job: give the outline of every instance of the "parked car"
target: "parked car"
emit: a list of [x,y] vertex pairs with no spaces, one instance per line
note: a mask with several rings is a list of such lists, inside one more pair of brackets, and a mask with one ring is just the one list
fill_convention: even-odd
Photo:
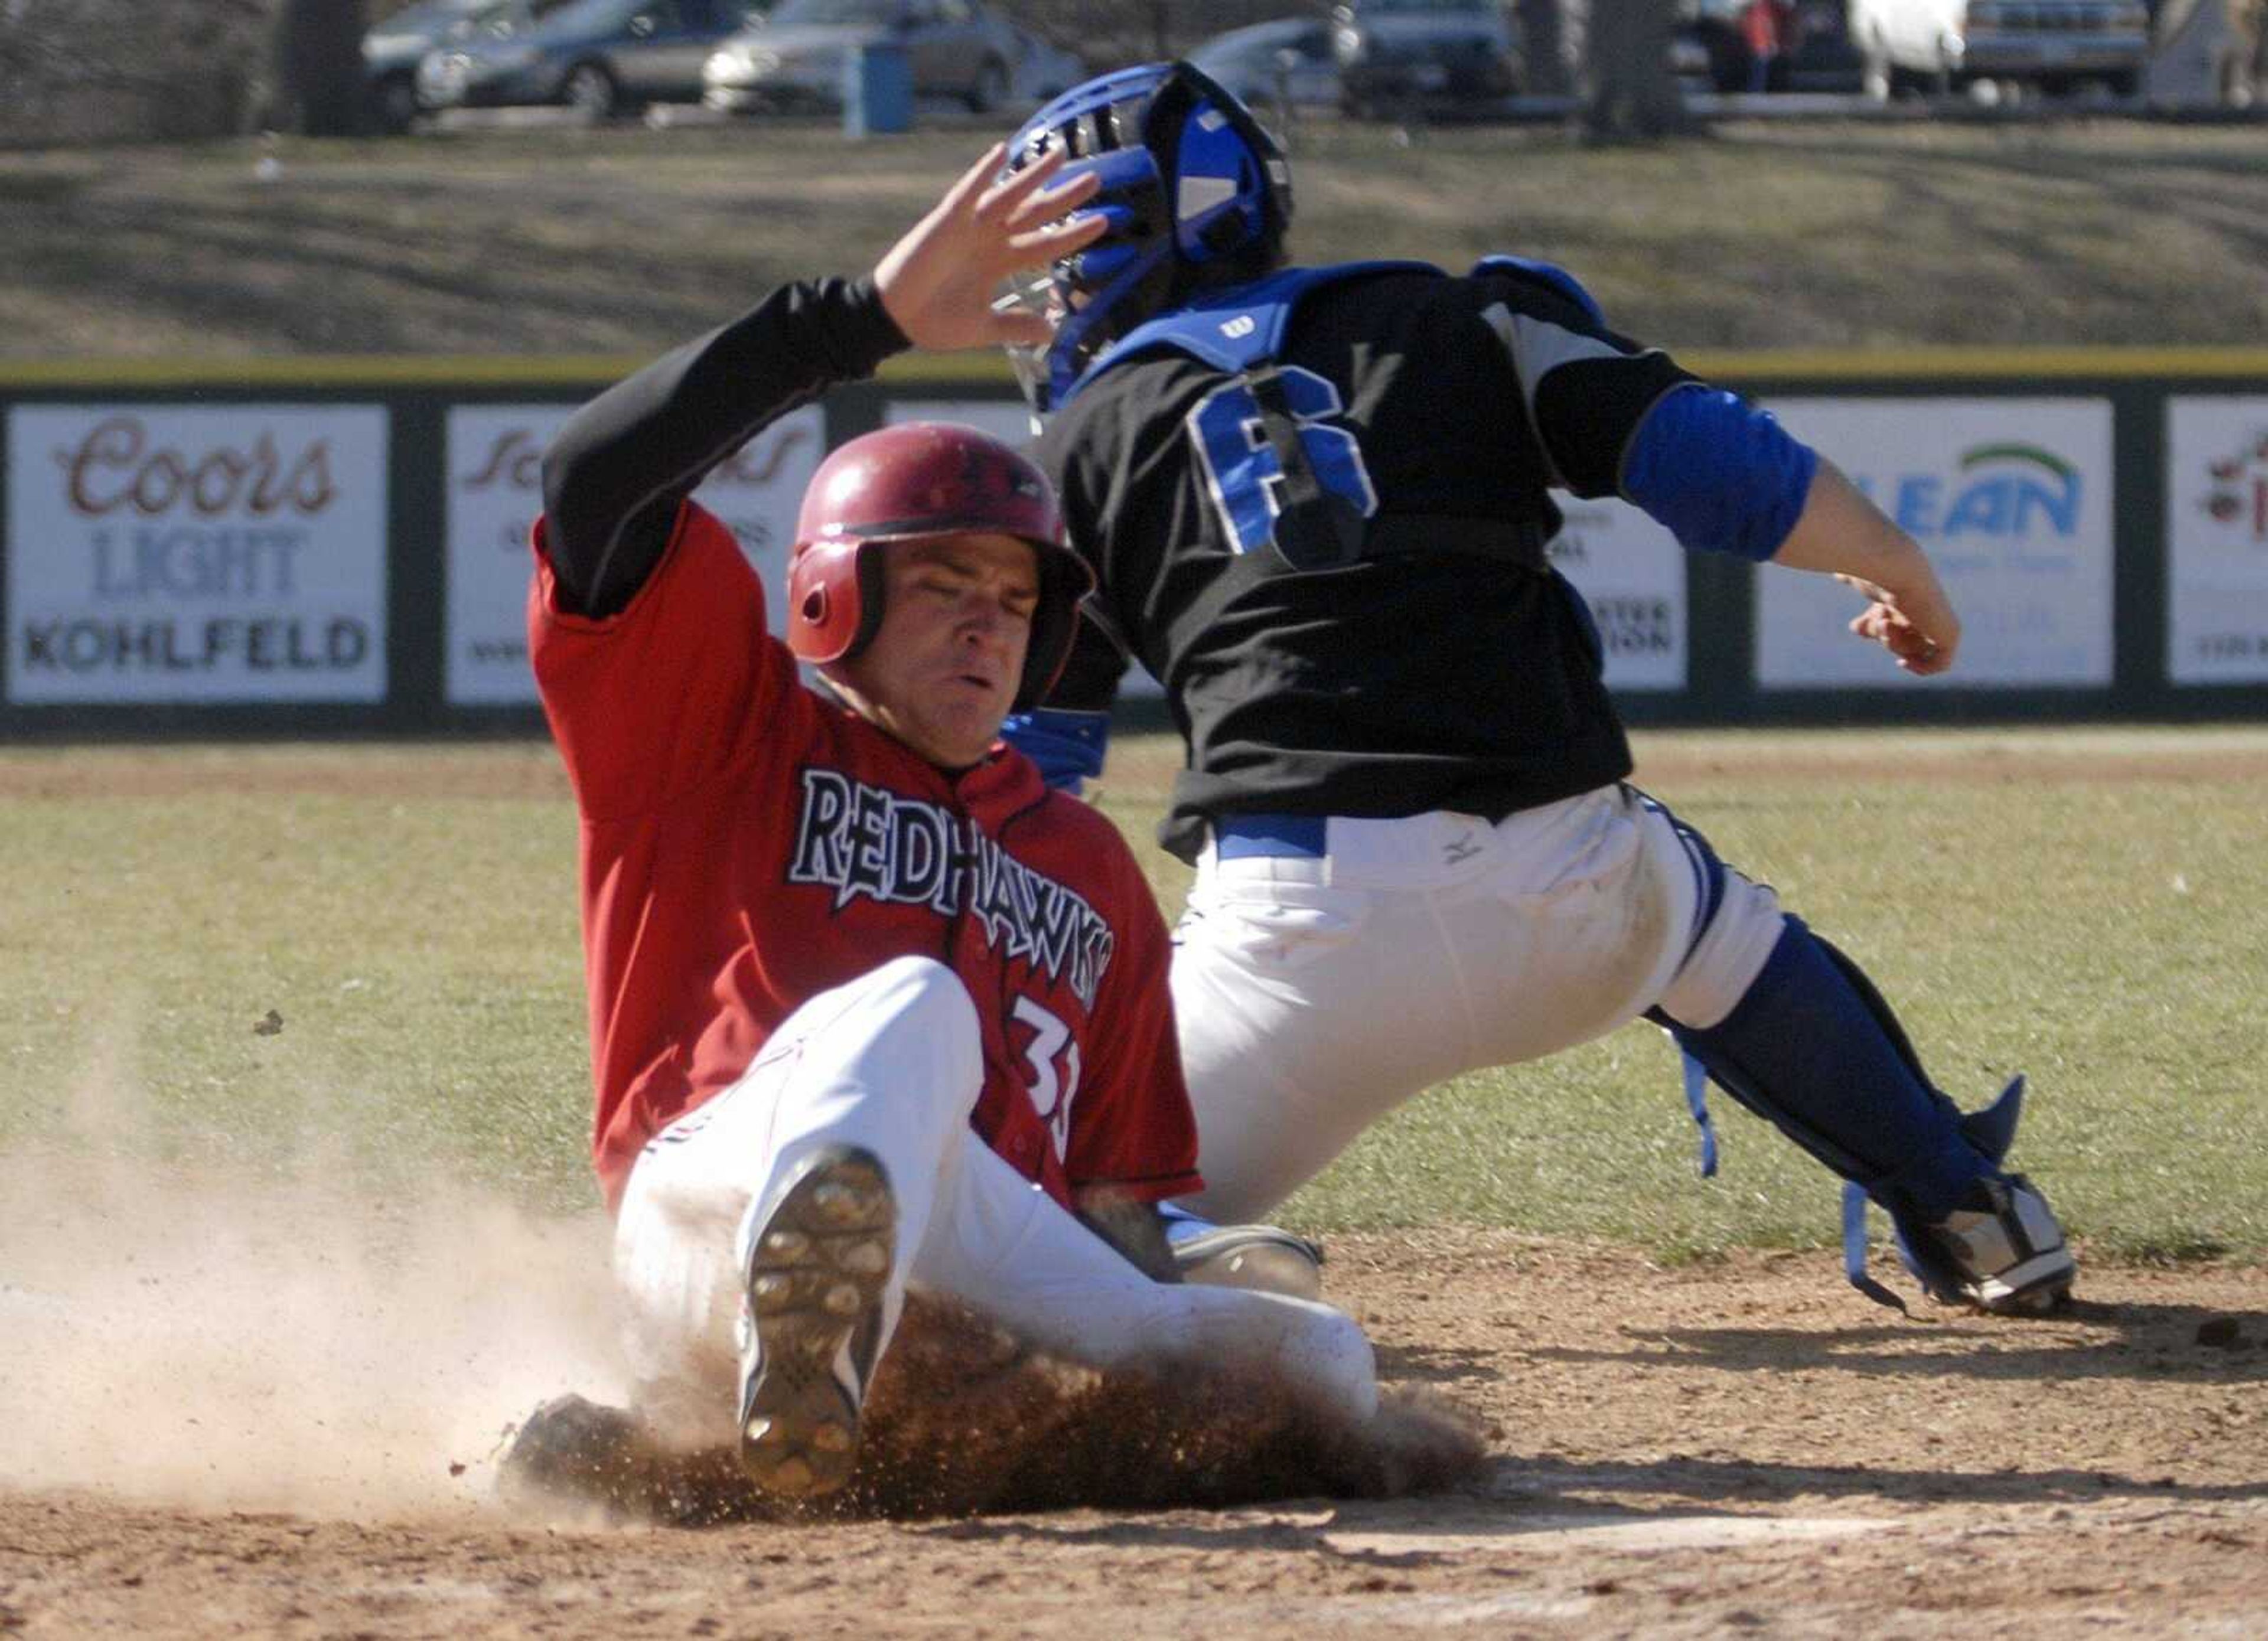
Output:
[[379,20],[365,32],[361,43],[372,125],[384,133],[397,134],[409,130],[422,109],[417,92],[416,73],[423,58],[433,49],[474,39],[487,31],[500,35],[533,22],[543,11],[556,10],[564,0],[421,0]]
[[[1849,30],[1846,0],[1793,0],[1793,44],[1771,63],[1764,90],[1829,93],[1855,93],[1861,86],[1863,59]],[[1739,92],[1753,89],[1751,53],[1744,37],[1743,13],[1749,0],[1677,0],[1673,61],[1681,77],[1690,75],[1718,92]]]
[[1980,81],[2016,82],[2050,93],[2071,90],[2085,81],[2100,84],[2118,96],[2138,92],[2149,54],[2150,17],[2143,0],[1851,0],[1851,31],[1863,58],[1865,89],[1879,100],[1907,89],[1961,90]]
[[1342,0],[1333,11],[1335,55],[1341,71],[1343,107],[1354,116],[1395,115],[1410,111],[1437,113],[1485,109],[1513,92],[1522,77],[1520,47],[1511,15],[1500,0]]
[[373,25],[364,33],[360,44],[372,123],[380,130],[394,133],[408,130],[419,111],[416,84],[416,69],[424,55],[446,40],[454,26],[473,20],[490,0],[423,0]]
[[1269,108],[1282,96],[1295,106],[1336,106],[1343,97],[1342,78],[1335,52],[1330,25],[1319,18],[1289,18],[1236,28],[1208,39],[1189,50],[1188,60],[1251,107]]
[[528,27],[482,34],[428,54],[418,68],[418,98],[427,108],[563,104],[595,119],[656,102],[700,100],[703,64],[718,42],[745,25],[752,9],[750,0],[569,0]]
[[730,111],[839,107],[846,63],[853,51],[870,43],[892,40],[906,48],[917,97],[953,97],[981,114],[1001,107],[1016,90],[1016,71],[1027,48],[1019,30],[976,0],[784,0],[767,16],[759,16],[713,50],[703,68],[703,99],[710,107]]

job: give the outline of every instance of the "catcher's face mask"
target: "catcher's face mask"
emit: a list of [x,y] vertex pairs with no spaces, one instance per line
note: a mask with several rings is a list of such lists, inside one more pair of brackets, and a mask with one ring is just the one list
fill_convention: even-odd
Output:
[[1088,363],[1143,320],[1174,307],[1225,266],[1242,267],[1277,255],[1292,210],[1289,172],[1279,147],[1242,103],[1189,63],[1174,62],[1122,70],[1078,86],[1038,111],[1012,140],[1006,169],[1012,172],[1059,146],[1070,153],[1056,183],[1092,174],[1099,189],[1073,216],[1101,215],[1108,224],[1101,239],[1054,265],[1048,276],[1013,284],[1003,301],[1049,317],[1056,335],[1047,350],[1011,350],[1012,362],[1035,409],[1043,415],[1061,401]]

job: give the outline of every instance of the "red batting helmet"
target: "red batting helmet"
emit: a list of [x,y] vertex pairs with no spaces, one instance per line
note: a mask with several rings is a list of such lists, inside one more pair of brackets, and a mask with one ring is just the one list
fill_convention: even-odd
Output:
[[788,644],[804,660],[822,664],[857,656],[881,626],[884,580],[880,544],[968,534],[1005,534],[1035,548],[1042,584],[1015,706],[1025,710],[1042,697],[1067,659],[1077,620],[1077,605],[1093,585],[1086,566],[1067,545],[1053,488],[1035,465],[1005,443],[968,426],[939,423],[909,423],[860,436],[834,451],[816,471],[803,497],[788,572]]

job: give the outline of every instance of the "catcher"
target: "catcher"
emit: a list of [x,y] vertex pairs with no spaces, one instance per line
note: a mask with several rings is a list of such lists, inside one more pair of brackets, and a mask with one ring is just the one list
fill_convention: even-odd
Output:
[[[2076,1264],[2044,1194],[2007,1167],[2019,1085],[1987,1111],[1964,1115],[1931,1083],[1896,1016],[1860,968],[1629,780],[1633,766],[1588,608],[1545,554],[1561,520],[1552,491],[1627,497],[1691,547],[1843,578],[1867,600],[1851,629],[1920,676],[1954,665],[1961,624],[1924,552],[1835,467],[1759,410],[1609,327],[1589,293],[1556,267],[1495,256],[1462,276],[1408,261],[1300,267],[1287,261],[1292,175],[1276,143],[1237,98],[1187,63],[1157,63],[1089,81],[1036,112],[1013,140],[1019,163],[1071,154],[1064,174],[1095,177],[1099,193],[1074,215],[1108,231],[1021,295],[1063,319],[1027,377],[1047,424],[1037,448],[1099,586],[1063,685],[1017,733],[1065,782],[1100,769],[1104,718],[1128,650],[1165,682],[1189,754],[1160,838],[1197,872],[1174,960],[1174,991],[1209,1179],[1192,1209],[1238,1218],[1269,1211],[1402,1100],[1463,1071],[1535,1059],[1646,1017],[1683,1049],[1697,1116],[1705,1074],[1818,1159],[1889,1212],[1926,1289],[1995,1311],[2049,1309],[2068,1294]],[[1900,1302],[1869,1276],[1854,1236],[1851,1277],[1874,1298]]]
[[529,618],[534,669],[578,802],[598,1174],[611,1211],[638,1413],[682,1446],[733,1442],[758,1488],[792,1499],[835,1491],[852,1470],[865,1395],[911,1283],[970,1305],[1045,1349],[1099,1366],[1176,1352],[1241,1363],[1359,1422],[1377,1406],[1371,1347],[1346,1315],[1294,1298],[1176,1282],[1155,1203],[1201,1186],[1167,982],[1168,937],[1142,873],[1112,826],[995,739],[1011,706],[1040,697],[1067,655],[1087,573],[1064,545],[1055,494],[1026,459],[972,429],[918,423],[852,439],[822,463],[804,498],[790,567],[787,643],[768,637],[764,592],[725,525],[688,498],[705,472],[784,412],[902,350],[1045,341],[1044,322],[990,309],[1003,275],[1076,252],[1101,224],[1049,224],[1092,194],[1092,183],[1047,192],[1052,162],[995,185],[996,147],[862,279],[800,281],[621,382],[577,413],[548,452]]

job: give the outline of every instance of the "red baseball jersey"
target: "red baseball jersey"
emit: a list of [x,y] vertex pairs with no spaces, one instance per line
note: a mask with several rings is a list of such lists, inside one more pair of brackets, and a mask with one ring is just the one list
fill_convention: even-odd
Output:
[[972,1125],[998,1152],[1068,1207],[1084,1189],[1108,1185],[1151,1201],[1197,1189],[1196,1130],[1181,1070],[1167,982],[1168,938],[1152,894],[1116,828],[1080,801],[1049,791],[1026,757],[1003,747],[975,769],[951,776],[852,712],[803,687],[792,654],[767,632],[762,585],[721,521],[687,502],[662,563],[623,611],[598,620],[559,608],[539,519],[528,625],[535,674],[578,802],[583,926],[595,1093],[594,1162],[611,1211],[642,1148],[655,1133],[739,1079],[774,1028],[806,999],[902,955],[930,956],[953,968],[977,1003],[986,1073]]

